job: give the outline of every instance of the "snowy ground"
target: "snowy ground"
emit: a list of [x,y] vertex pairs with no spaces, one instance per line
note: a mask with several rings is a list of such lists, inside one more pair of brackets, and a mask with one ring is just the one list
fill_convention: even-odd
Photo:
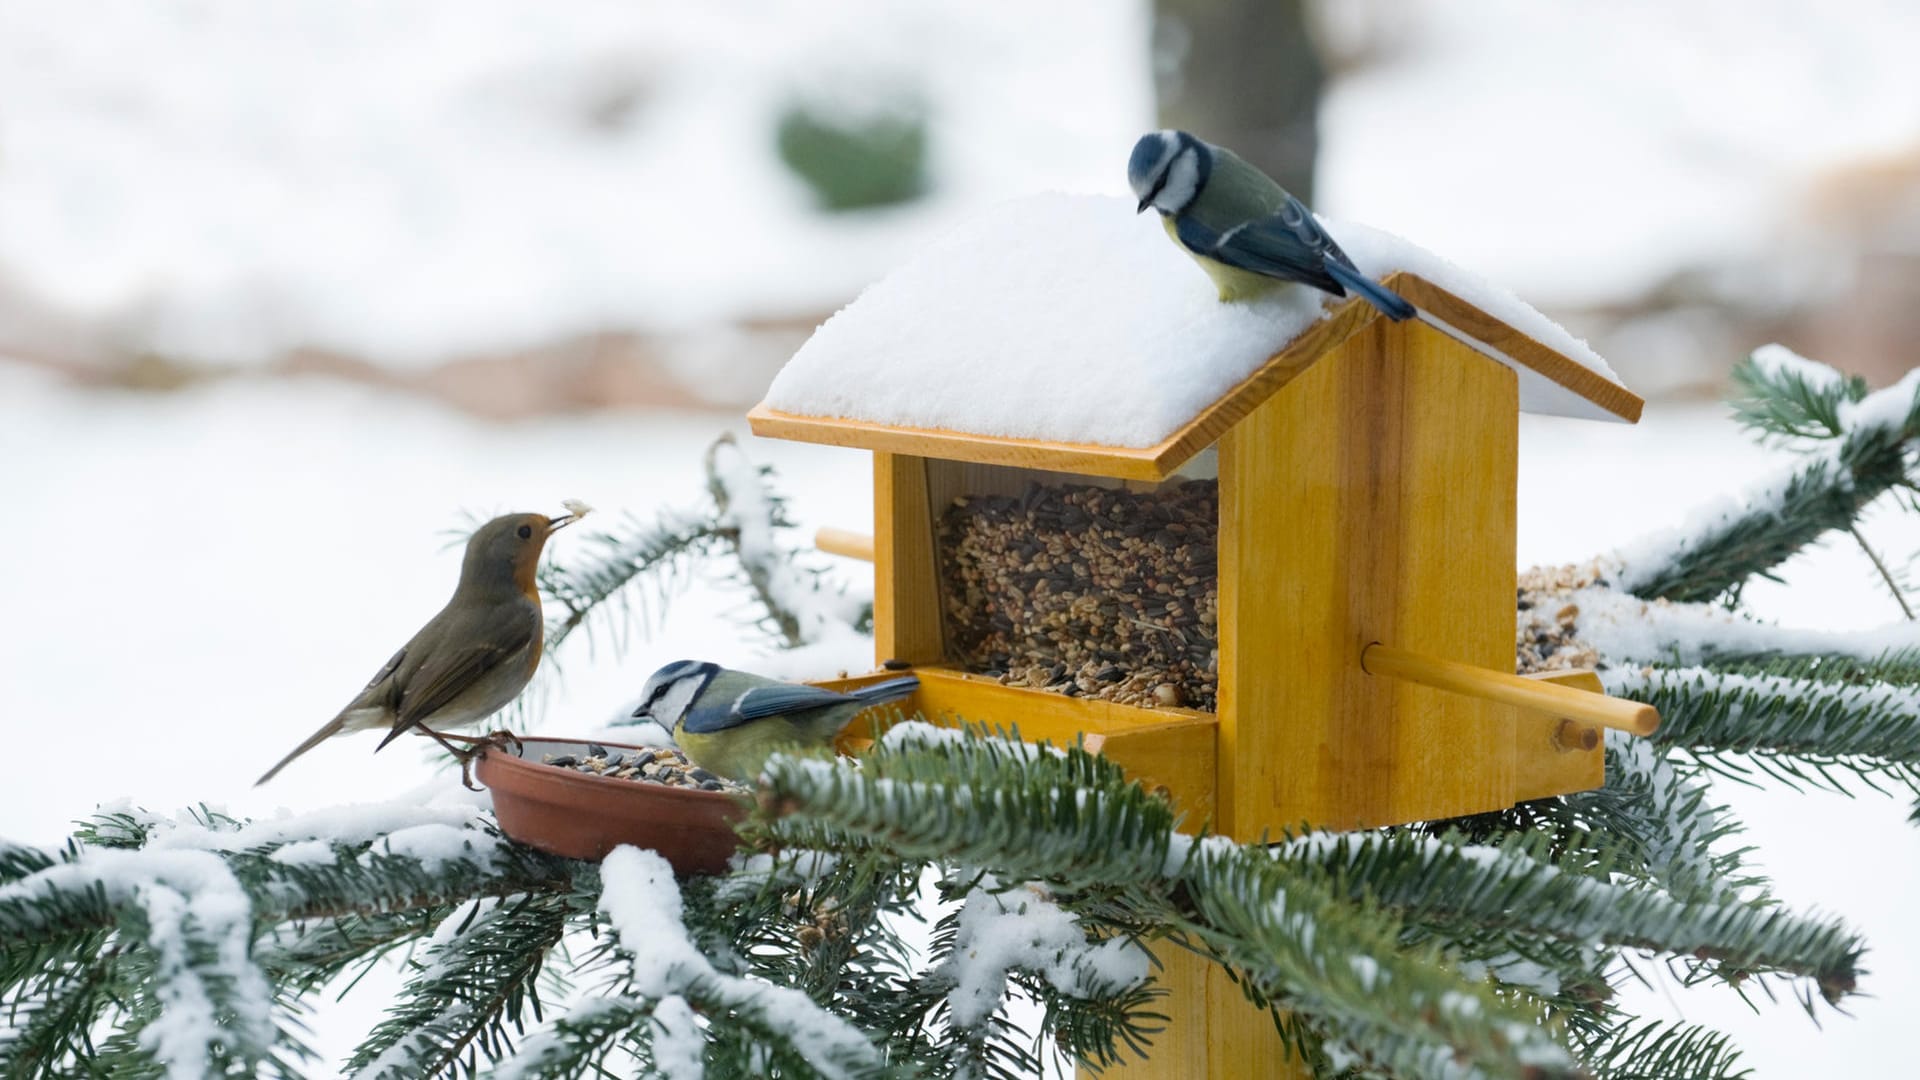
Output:
[[[0,761],[0,836],[51,843],[98,802],[122,798],[159,811],[206,801],[249,816],[387,796],[433,780],[425,755],[403,745],[373,756],[371,735],[318,748],[263,791],[249,787],[262,768],[328,716],[446,596],[459,558],[447,535],[463,510],[556,509],[560,498],[582,497],[608,513],[700,498],[699,452],[713,434],[742,426],[732,417],[628,413],[489,427],[428,406],[330,382],[234,383],[164,397],[76,392],[0,363],[0,499],[15,523],[0,562],[0,591],[13,615],[0,634],[0,714],[22,749]],[[1781,893],[1797,905],[1846,914],[1872,941],[1866,990],[1851,1019],[1827,1015],[1823,1035],[1787,1004],[1750,1014],[1732,995],[1663,989],[1639,995],[1648,1011],[1674,1011],[1736,1031],[1760,1077],[1883,1074],[1910,1058],[1905,1020],[1920,1003],[1920,939],[1905,908],[1920,886],[1920,833],[1904,824],[1906,803],[1890,798],[1847,799],[1728,789]],[[1640,428],[1526,417],[1521,482],[1521,562],[1574,559],[1668,522],[1704,493],[1735,488],[1769,463],[1712,408],[1654,408]],[[598,724],[628,698],[655,664],[685,654],[750,664],[755,647],[736,626],[743,597],[733,586],[697,581],[653,638],[574,662],[548,713],[551,730]],[[1757,586],[1749,596],[1767,614],[1808,626],[1874,626],[1897,616],[1855,552],[1837,547],[1797,561],[1786,572],[1795,587]],[[864,527],[871,484],[859,452],[747,440],[750,451],[777,464],[801,519]],[[322,1046],[343,1048],[371,1022],[379,984],[362,986],[368,1003],[331,1007],[320,1021]],[[1900,555],[1920,547],[1920,528],[1888,519],[1873,534]]]

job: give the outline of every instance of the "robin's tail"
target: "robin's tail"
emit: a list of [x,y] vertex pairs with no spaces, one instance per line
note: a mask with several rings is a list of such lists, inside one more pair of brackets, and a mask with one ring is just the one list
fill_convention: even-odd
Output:
[[1389,318],[1398,321],[1412,318],[1416,313],[1415,307],[1407,300],[1355,270],[1340,263],[1337,259],[1329,257],[1325,262],[1326,272],[1343,286],[1367,300]]
[[259,786],[271,779],[287,765],[325,740],[345,730],[348,714],[342,713],[315,732],[271,768],[257,780],[254,786]]

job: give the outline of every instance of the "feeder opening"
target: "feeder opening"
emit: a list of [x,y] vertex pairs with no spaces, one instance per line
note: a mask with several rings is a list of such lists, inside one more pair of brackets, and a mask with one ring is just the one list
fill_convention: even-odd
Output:
[[1147,708],[1174,707],[1213,712],[1217,695],[1219,491],[1210,451],[1181,474],[1156,484],[993,466],[949,466],[944,484],[929,475],[948,658],[965,670],[1012,685]]

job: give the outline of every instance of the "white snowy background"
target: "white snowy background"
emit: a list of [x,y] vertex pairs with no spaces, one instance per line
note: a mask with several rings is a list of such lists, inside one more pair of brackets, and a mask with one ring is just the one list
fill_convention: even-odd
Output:
[[[143,347],[249,362],[296,343],[355,348],[397,367],[609,325],[655,326],[834,305],[984,203],[1048,188],[1119,193],[1127,143],[1152,121],[1142,11],[1089,1],[984,17],[965,4],[885,5],[576,3],[544,11],[507,4],[0,3],[0,286]],[[551,508],[574,496],[613,514],[700,498],[699,452],[737,416],[636,411],[487,424],[425,402],[340,381],[240,378],[164,395],[83,389],[9,360],[0,325],[0,599],[0,721],[15,746],[0,762],[0,836],[50,844],[101,801],[125,800],[162,812],[204,801],[247,816],[391,796],[443,779],[408,745],[371,756],[371,737],[325,745],[261,791],[251,779],[348,697],[450,591],[461,513]],[[1920,69],[1905,55],[1920,16],[1891,2],[1836,4],[1818,21],[1791,3],[1552,5],[1483,1],[1353,6],[1418,45],[1335,86],[1323,113],[1320,210],[1397,231],[1544,304],[1604,298],[1701,255],[1738,253],[1793,223],[1784,210],[1822,166],[1912,143],[1920,115]],[[1904,1020],[1920,1005],[1920,939],[1907,912],[1920,884],[1920,838],[1901,799],[1724,788],[1788,902],[1846,916],[1868,935],[1866,994],[1818,1031],[1790,1003],[1749,1010],[1727,991],[1635,990],[1636,1006],[1732,1030],[1759,1077],[1890,1074],[1911,1060]],[[1520,499],[1522,563],[1574,559],[1629,540],[1764,472],[1770,462],[1709,405],[1656,405],[1638,428],[1525,417]],[[936,100],[934,196],[923,205],[826,225],[769,155],[765,111],[794,81],[835,83],[844,70],[916,73]],[[555,732],[603,723],[658,663],[687,654],[752,666],[758,645],[738,628],[746,598],[725,582],[696,580],[653,636],[574,660],[546,714]],[[1865,628],[1899,617],[1856,552],[1837,544],[1788,565],[1786,587],[1758,583],[1746,596],[1760,612],[1800,626]],[[748,451],[776,465],[803,524],[866,524],[870,476],[860,453],[747,440]],[[380,976],[319,1018],[319,1045],[337,1059],[376,1018]],[[1920,526],[1885,515],[1869,533],[1896,556],[1920,549]],[[625,94],[640,102],[612,136],[576,118]]]

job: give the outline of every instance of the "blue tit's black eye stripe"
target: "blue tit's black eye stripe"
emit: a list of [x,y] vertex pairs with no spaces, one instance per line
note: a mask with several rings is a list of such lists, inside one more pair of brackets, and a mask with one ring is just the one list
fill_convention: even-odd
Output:
[[1158,178],[1141,202],[1150,204],[1157,198],[1164,188],[1171,171],[1171,159],[1168,168],[1160,171]]

